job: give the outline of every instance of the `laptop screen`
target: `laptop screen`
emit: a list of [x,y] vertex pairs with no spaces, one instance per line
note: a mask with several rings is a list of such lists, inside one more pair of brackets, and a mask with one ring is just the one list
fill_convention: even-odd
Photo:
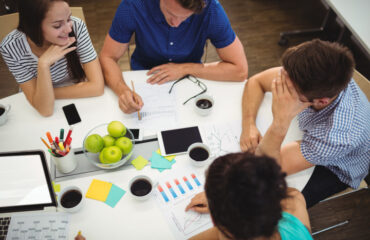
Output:
[[55,198],[54,195],[44,153],[42,151],[36,150],[37,151],[32,151],[13,153],[0,153],[0,212],[36,210],[42,209],[47,206],[56,206]]

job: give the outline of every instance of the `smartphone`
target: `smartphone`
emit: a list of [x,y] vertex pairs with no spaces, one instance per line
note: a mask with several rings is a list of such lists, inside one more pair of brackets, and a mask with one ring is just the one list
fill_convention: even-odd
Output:
[[74,42],[69,46],[68,47],[68,48],[72,47],[76,47],[77,45],[77,39],[73,30],[72,28],[72,30],[69,34],[69,37],[75,37],[76,38],[75,42]]
[[170,155],[177,155],[186,153],[189,146],[194,143],[198,142],[202,143],[202,138],[198,126],[193,126],[195,127],[191,127],[176,129],[162,131],[158,133],[158,140],[160,148],[161,154],[165,156]]
[[62,108],[66,118],[69,125],[73,125],[77,123],[81,122],[81,119],[77,110],[75,104],[70,104],[68,105],[62,107]]
[[135,140],[141,141],[143,139],[142,132],[144,132],[139,129],[131,129],[129,130],[133,133],[134,137],[134,141]]

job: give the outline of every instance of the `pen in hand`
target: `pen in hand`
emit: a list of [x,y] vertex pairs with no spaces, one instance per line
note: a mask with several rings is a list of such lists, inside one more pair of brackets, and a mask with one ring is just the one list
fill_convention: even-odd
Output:
[[[131,83],[134,96],[135,103],[137,103],[135,95],[136,93],[135,94],[135,89],[133,81],[131,79]],[[141,116],[139,109],[137,113],[138,115],[138,119],[141,120],[142,119]]]

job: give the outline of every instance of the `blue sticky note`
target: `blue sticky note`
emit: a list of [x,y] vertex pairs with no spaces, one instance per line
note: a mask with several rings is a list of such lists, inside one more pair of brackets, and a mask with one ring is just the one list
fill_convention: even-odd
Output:
[[107,198],[105,202],[105,203],[113,208],[115,207],[115,206],[122,197],[126,192],[126,191],[117,186],[113,184],[112,185],[112,186],[109,193]]
[[155,152],[154,151],[150,159],[151,163],[151,167],[153,168],[170,169],[173,163],[169,161],[157,153]]
[[170,169],[171,169],[173,164],[176,163],[176,160],[172,160],[174,161],[171,161],[171,168],[156,168],[161,172],[165,170]]

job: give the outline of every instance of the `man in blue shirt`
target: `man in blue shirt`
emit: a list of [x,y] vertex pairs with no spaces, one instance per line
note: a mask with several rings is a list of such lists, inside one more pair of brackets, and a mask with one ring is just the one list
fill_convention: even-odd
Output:
[[[357,188],[368,173],[370,162],[370,105],[365,95],[359,88],[352,78],[354,63],[353,57],[350,51],[337,43],[332,43],[319,40],[313,40],[291,48],[286,51],[282,58],[283,67],[271,68],[250,78],[245,87],[243,98],[243,122],[240,142],[242,150],[253,152],[257,147],[262,138],[255,124],[256,115],[265,91],[271,91],[273,82],[280,75],[292,82],[299,95],[297,102],[305,103],[310,106],[298,114],[299,127],[303,132],[303,140],[289,143],[281,148],[281,159],[279,163],[287,174],[292,174],[310,167],[315,166],[315,170],[302,192],[309,207],[323,199],[348,187]],[[275,135],[279,136],[279,131],[275,131]]]
[[[131,35],[135,33],[136,48],[131,58],[131,65],[133,70],[150,69],[148,82],[152,84],[161,84],[172,80],[176,80],[188,75],[215,80],[243,81],[247,78],[248,70],[247,62],[242,44],[232,29],[229,21],[220,3],[216,0],[123,0],[118,8],[109,33],[106,37],[100,56],[103,72],[107,83],[119,97],[119,104],[122,111],[126,113],[130,113],[140,110],[143,104],[139,95],[133,93],[124,82],[117,61],[127,50]],[[217,62],[202,64],[201,60],[205,44],[208,38],[216,48],[221,61]]]

